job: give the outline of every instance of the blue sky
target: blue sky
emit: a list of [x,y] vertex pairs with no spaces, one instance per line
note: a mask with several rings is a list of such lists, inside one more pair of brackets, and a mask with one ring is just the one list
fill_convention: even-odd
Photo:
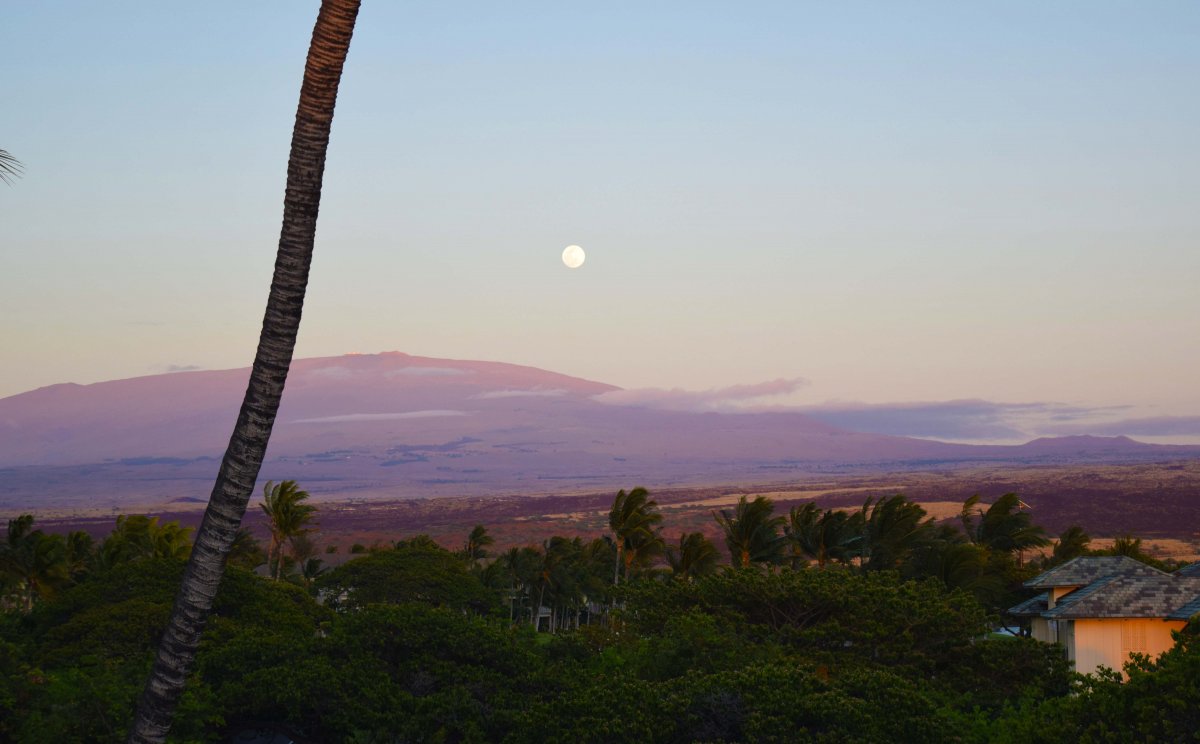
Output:
[[[800,405],[912,403],[979,400],[1028,412],[1048,403],[1144,420],[1200,415],[1200,292],[1199,148],[1200,6],[1192,2],[820,3],[459,3],[418,5],[365,1],[348,63],[333,131],[314,269],[298,353],[307,356],[396,349],[420,355],[512,361],[636,388],[713,389],[780,378],[808,381],[777,402]],[[245,366],[252,356],[277,238],[288,141],[315,2],[105,3],[46,1],[0,10],[0,145],[25,161],[27,176],[0,191],[0,396],[60,381],[88,382],[188,367]],[[589,251],[585,267],[567,271],[557,257],[572,242]]]

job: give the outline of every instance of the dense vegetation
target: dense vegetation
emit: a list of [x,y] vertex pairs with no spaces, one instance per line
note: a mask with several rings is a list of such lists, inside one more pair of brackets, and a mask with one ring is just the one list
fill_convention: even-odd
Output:
[[[1156,661],[1141,659],[1129,667],[1129,675],[1073,676],[1059,648],[996,632],[998,609],[1019,598],[1019,582],[1053,564],[1088,551],[1088,536],[1076,528],[1063,533],[1045,558],[1022,555],[1049,542],[1011,495],[984,510],[968,499],[958,524],[935,524],[917,505],[898,495],[847,513],[806,506],[777,516],[769,499],[746,500],[715,516],[724,537],[725,554],[699,532],[664,539],[662,517],[644,488],[618,494],[610,518],[611,533],[589,541],[559,536],[492,556],[488,530],[478,526],[454,552],[421,535],[366,549],[330,571],[323,563],[307,494],[287,482],[268,486],[264,508],[272,528],[266,550],[244,533],[237,542],[171,738],[179,742],[223,741],[237,730],[264,728],[319,742],[794,741],[1181,741],[1200,731],[1200,641],[1188,630],[1174,650]],[[0,740],[26,742],[121,741],[190,550],[187,530],[143,516],[120,517],[112,534],[97,544],[81,533],[47,535],[27,516],[12,520],[0,553]],[[1141,545],[1130,537],[1115,548],[1138,557]]]

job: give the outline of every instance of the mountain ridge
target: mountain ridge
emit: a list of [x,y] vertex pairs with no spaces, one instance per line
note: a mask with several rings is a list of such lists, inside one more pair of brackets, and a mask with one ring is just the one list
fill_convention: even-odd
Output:
[[[389,353],[298,359],[294,362],[264,466],[263,478],[295,478],[329,492],[382,494],[397,497],[452,494],[475,495],[564,489],[625,487],[635,483],[667,485],[761,482],[834,469],[909,467],[916,463],[1117,461],[1150,457],[1200,457],[1200,447],[1153,445],[1122,437],[1041,438],[1019,445],[973,445],[845,430],[794,411],[697,412],[606,402],[604,394],[622,389],[605,383],[506,362],[443,359]],[[78,488],[105,498],[131,493],[164,500],[203,497],[211,483],[214,460],[222,454],[249,376],[248,368],[164,373],[82,385],[63,383],[0,399],[0,503],[36,499],[50,480],[59,488]]]

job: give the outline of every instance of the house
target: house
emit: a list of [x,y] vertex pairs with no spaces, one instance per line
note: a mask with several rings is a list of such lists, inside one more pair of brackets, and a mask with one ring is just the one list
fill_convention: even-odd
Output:
[[1133,653],[1146,654],[1153,658],[1174,646],[1172,631],[1182,630],[1192,616],[1200,612],[1200,569],[1192,568],[1169,574],[1125,556],[1078,557],[1024,583],[1026,587],[1046,591],[1008,610],[1010,615],[1029,619],[1032,637],[1045,642],[1061,643],[1079,673],[1093,673],[1102,666],[1120,670]]

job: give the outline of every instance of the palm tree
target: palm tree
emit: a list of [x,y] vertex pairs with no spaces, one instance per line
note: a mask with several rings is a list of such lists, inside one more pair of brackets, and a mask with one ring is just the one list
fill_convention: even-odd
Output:
[[908,500],[904,495],[899,494],[876,502],[869,498],[865,502],[859,517],[862,531],[861,552],[863,570],[890,570],[898,568],[917,550],[927,543],[932,537],[933,523],[921,506]]
[[76,579],[88,571],[93,561],[95,553],[94,539],[88,533],[81,531],[70,531],[66,537],[65,546],[69,572],[72,579]]
[[483,525],[476,525],[469,534],[463,549],[463,554],[470,565],[475,566],[482,560],[486,559],[488,555],[487,548],[494,543],[494,539]]
[[171,725],[172,717],[194,659],[199,640],[219,586],[227,554],[235,538],[260,469],[289,370],[299,326],[313,248],[327,149],[338,87],[361,0],[322,0],[308,53],[292,139],[284,204],[284,213],[274,275],[249,384],[166,629],[161,638],[153,668],[140,699],[127,741],[142,744],[164,742]]
[[[1043,528],[1034,524],[1031,515],[1020,510],[1022,503],[1016,493],[1009,493],[1000,497],[985,511],[976,508],[981,496],[977,494],[965,500],[960,518],[967,536],[972,542],[999,553],[1018,554],[1027,549],[1048,545],[1049,541]],[[979,522],[974,521],[975,514],[979,516]]]
[[98,556],[99,564],[106,567],[148,558],[170,558],[182,560],[187,558],[191,549],[190,535],[191,529],[182,527],[177,521],[159,524],[159,518],[142,515],[119,515],[115,527],[100,545]]
[[675,578],[686,581],[712,573],[716,570],[720,557],[717,547],[701,532],[694,532],[680,535],[678,546],[670,546],[667,551],[667,560]]
[[0,148],[0,181],[7,183],[11,183],[11,179],[22,175],[23,171],[23,167],[19,160],[18,160],[8,152]]
[[1090,537],[1079,525],[1072,525],[1063,532],[1053,546],[1051,561],[1055,565],[1064,563],[1074,558],[1085,554],[1091,541]]
[[858,513],[852,515],[836,510],[821,510],[810,501],[801,507],[793,507],[789,514],[788,522],[784,529],[790,541],[792,568],[799,568],[808,560],[816,561],[818,568],[824,569],[831,560],[847,564],[857,554],[857,549],[862,540],[861,517]]
[[35,598],[44,598],[52,595],[55,589],[68,581],[70,577],[70,567],[64,542],[60,535],[46,535],[40,530],[31,530],[34,520],[32,515],[26,514],[8,521],[6,541],[0,544],[0,583],[16,591],[23,611],[27,613],[32,609]]
[[288,543],[291,549],[291,561],[288,567],[289,571],[288,579],[299,583],[306,587],[310,587],[315,580],[329,570],[322,559],[318,557],[319,547],[309,535],[307,530],[289,538]]
[[634,566],[645,564],[655,556],[661,554],[664,544],[658,531],[662,516],[657,509],[657,503],[649,497],[649,492],[644,487],[637,487],[628,492],[622,490],[616,495],[609,516],[609,523],[617,550],[617,558],[613,574],[613,585],[619,584],[619,575],[623,567],[627,579]]
[[268,481],[264,488],[264,501],[260,506],[268,520],[268,525],[271,535],[271,541],[268,552],[268,571],[277,581],[281,575],[285,557],[284,553],[286,544],[309,532],[307,525],[311,522],[316,511],[314,506],[302,503],[310,497],[306,491],[299,489],[295,480],[285,480],[278,484]]
[[267,557],[262,548],[249,529],[242,527],[237,530],[227,560],[227,564],[239,566],[252,571],[267,562]]
[[537,567],[541,560],[541,553],[532,547],[513,547],[501,555],[485,569],[483,579],[487,585],[505,591],[508,597],[510,608],[510,623],[520,623],[525,602],[531,598],[531,589],[537,573]]
[[749,502],[744,494],[740,499],[733,513],[723,510],[718,514],[714,512],[714,517],[724,532],[726,545],[730,552],[732,564],[736,567],[745,568],[754,563],[774,564],[783,563],[784,551],[788,537],[779,533],[785,518],[772,516],[774,505],[770,499],[760,496]]

